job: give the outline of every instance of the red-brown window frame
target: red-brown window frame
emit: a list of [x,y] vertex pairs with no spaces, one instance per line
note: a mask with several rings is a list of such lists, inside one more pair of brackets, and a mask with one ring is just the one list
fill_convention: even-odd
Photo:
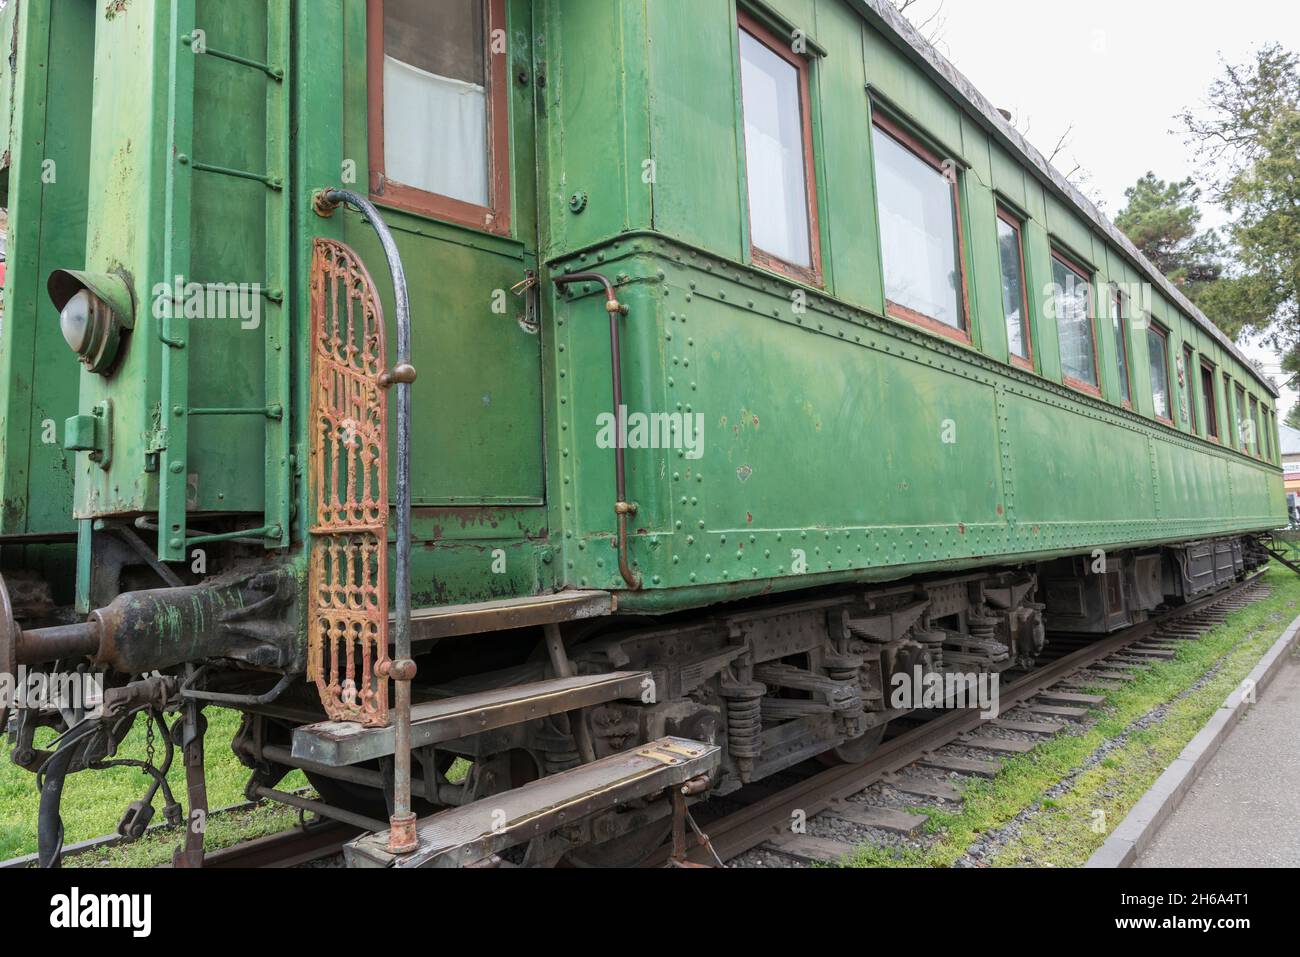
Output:
[[[1202,357],[1199,366],[1201,381],[1202,400],[1205,404],[1206,424],[1206,439],[1222,445],[1217,410],[1217,398],[1215,392],[1216,369],[1212,363]],[[1210,392],[1206,396],[1204,386],[1204,379],[1208,373]]]
[[1023,357],[1009,351],[1009,357],[1012,364],[1031,372],[1035,371],[1034,353],[1029,309],[1028,280],[1024,254],[1023,220],[1000,202],[996,205],[997,218],[1015,231],[1019,263],[1022,298],[1022,334],[1028,355]]
[[488,18],[484,35],[489,78],[488,113],[489,142],[488,147],[490,205],[480,206],[388,180],[385,174],[384,137],[384,0],[367,0],[367,61],[370,191],[372,202],[499,235],[509,235],[511,231],[510,112],[510,87],[507,75],[507,55],[491,52],[492,36],[498,30],[507,31],[505,0],[484,0]]
[[948,164],[903,127],[878,111],[873,110],[872,124],[949,180],[952,195],[954,222],[956,226],[956,256],[961,282],[961,328],[954,327],[887,299],[885,303],[887,315],[897,318],[967,345],[973,345],[971,313],[969,299],[960,181],[955,164]]
[[1184,364],[1189,413],[1189,420],[1192,433],[1199,434],[1199,423],[1196,399],[1196,383],[1191,371],[1195,363],[1195,352],[1190,344],[1184,343],[1182,353]]
[[[750,254],[754,264],[811,286],[822,287],[824,283],[822,268],[817,182],[812,119],[811,64],[808,58],[794,52],[789,42],[782,39],[758,20],[742,10],[737,10],[738,31],[744,32],[795,67],[799,77],[805,184],[811,268],[789,262],[763,250],[752,242],[752,223],[749,228],[751,233]],[[742,68],[738,61],[736,74],[741,87],[742,135],[743,131],[743,77],[740,72]],[[748,187],[748,156],[746,152],[745,174]]]
[[[1084,280],[1088,293],[1088,304],[1087,309],[1090,331],[1090,339],[1094,363],[1094,370],[1098,379],[1097,386],[1067,375],[1062,368],[1062,381],[1069,387],[1096,397],[1103,396],[1100,386],[1101,376],[1101,366],[1097,341],[1094,283],[1095,273],[1080,264],[1053,246],[1051,254],[1053,258],[1061,263]],[[1056,318],[1059,327],[1059,314]]]
[[1127,388],[1128,398],[1121,397],[1121,403],[1125,409],[1133,410],[1133,380],[1132,376],[1131,355],[1128,348],[1129,326],[1124,307],[1125,302],[1123,292],[1117,285],[1113,285],[1111,301],[1115,309],[1119,324],[1118,337],[1118,347],[1122,352],[1124,359],[1124,368],[1125,384]]
[[[1162,347],[1165,358],[1165,381],[1167,401],[1170,417],[1166,418],[1155,413],[1154,418],[1166,425],[1173,427],[1175,423],[1172,417],[1174,410],[1173,402],[1174,396],[1173,383],[1170,376],[1169,347],[1170,331],[1160,324],[1150,320],[1148,328],[1162,339]],[[1148,356],[1148,380],[1150,377],[1150,360]],[[1150,383],[1153,390],[1155,383]]]

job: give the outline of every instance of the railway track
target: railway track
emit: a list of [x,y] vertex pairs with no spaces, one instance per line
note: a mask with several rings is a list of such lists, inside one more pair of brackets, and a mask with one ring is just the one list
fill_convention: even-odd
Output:
[[361,833],[361,829],[351,825],[329,821],[321,821],[277,834],[270,835],[207,854],[204,865],[205,869],[263,869],[303,867],[327,861],[340,855],[344,844]]
[[[205,857],[205,868],[267,868],[304,866],[341,853],[343,843],[360,833],[360,828],[322,819],[299,825],[286,831],[254,839],[223,849],[211,851]],[[65,863],[74,863],[76,859],[113,848],[127,845],[132,842],[116,833],[65,846],[62,856]],[[208,821],[253,810],[266,803],[259,801],[248,801],[213,810]],[[32,867],[36,865],[37,855],[31,854],[0,862],[0,870]],[[150,827],[147,834],[153,836],[168,833],[176,833],[178,842],[182,839],[178,827],[159,823]],[[311,792],[297,791],[297,796],[305,796]]]
[[[1030,752],[1038,743],[1064,731],[1069,723],[1086,719],[1089,709],[1104,702],[1104,697],[1084,693],[1089,687],[1117,687],[1154,662],[1174,657],[1179,642],[1197,639],[1236,611],[1268,595],[1260,572],[1227,591],[1204,598],[1102,640],[1053,636],[1053,641],[1063,654],[1002,687],[997,717],[985,719],[973,710],[949,711],[883,743],[866,763],[819,770],[773,793],[763,793],[765,781],[753,787],[760,796],[736,810],[710,818],[708,802],[693,809],[720,861],[729,862],[756,848],[802,863],[839,863],[874,836],[910,836],[921,830],[928,818],[904,808],[960,805],[962,784],[974,777],[994,777],[1002,757]],[[791,829],[792,821],[829,822],[854,835],[853,843],[811,835],[808,828]],[[901,807],[884,807],[854,799],[867,789],[882,782],[903,798]],[[707,847],[694,846],[687,855],[691,862],[707,866],[715,860]],[[646,860],[650,866],[665,863],[669,852],[665,847]],[[731,803],[745,802],[749,788],[721,800]]]
[[[693,808],[719,858],[726,863],[757,847],[797,862],[839,863],[875,834],[908,837],[921,829],[928,818],[907,809],[960,804],[962,781],[996,775],[1001,757],[1029,752],[1037,743],[1065,730],[1069,722],[1082,720],[1105,698],[1085,693],[1085,688],[1118,686],[1154,662],[1174,657],[1179,642],[1197,639],[1236,611],[1268,595],[1259,573],[1225,592],[1206,597],[1097,642],[1089,636],[1053,636],[1051,647],[1061,654],[1001,688],[997,718],[984,718],[975,710],[951,710],[883,743],[867,762],[818,770],[773,793],[770,782],[762,782],[720,800],[729,805],[744,802],[740,809],[713,814],[710,801]],[[356,827],[336,822],[320,821],[208,853],[204,866],[215,869],[304,867],[324,864],[341,854],[343,844],[361,832]],[[796,815],[807,822],[832,820],[856,832],[853,843],[791,831]],[[903,797],[905,807],[885,807],[852,799],[881,782]],[[692,862],[706,865],[716,863],[708,848],[696,845],[688,855]],[[70,850],[72,856],[117,841],[107,837]],[[667,847],[648,857],[648,866],[667,862]]]

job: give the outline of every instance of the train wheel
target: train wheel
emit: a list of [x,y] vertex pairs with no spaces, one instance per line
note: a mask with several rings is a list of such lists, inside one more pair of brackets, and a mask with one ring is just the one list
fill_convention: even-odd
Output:
[[323,802],[333,807],[379,821],[387,821],[390,816],[383,793],[374,788],[328,777],[304,770],[307,780],[319,795]]
[[819,759],[827,766],[860,764],[866,761],[875,751],[883,740],[887,725],[883,724],[869,730],[863,735],[820,755]]

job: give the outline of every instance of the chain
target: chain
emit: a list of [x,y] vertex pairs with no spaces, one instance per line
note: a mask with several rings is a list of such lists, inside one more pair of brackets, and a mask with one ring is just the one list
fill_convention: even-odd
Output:
[[155,737],[154,722],[151,715],[146,714],[146,763],[148,767],[154,767],[155,749]]

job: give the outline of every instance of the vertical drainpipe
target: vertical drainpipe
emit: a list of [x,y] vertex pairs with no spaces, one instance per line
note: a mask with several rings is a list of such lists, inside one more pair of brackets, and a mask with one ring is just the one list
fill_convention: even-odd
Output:
[[391,272],[395,297],[398,352],[396,363],[379,377],[380,387],[396,389],[398,411],[397,442],[395,629],[393,656],[379,676],[393,679],[395,687],[394,716],[395,731],[393,812],[390,821],[388,850],[395,854],[406,854],[418,849],[416,817],[411,808],[411,685],[417,669],[411,657],[410,620],[411,605],[410,586],[411,520],[410,469],[411,403],[410,387],[417,377],[411,362],[411,331],[409,297],[403,264],[395,242],[380,214],[370,201],[350,190],[332,189],[317,194],[316,212],[327,216],[343,204],[359,210],[377,233]]
[[637,513],[637,505],[627,501],[625,463],[622,428],[621,342],[619,320],[629,312],[627,306],[620,303],[610,280],[601,274],[590,272],[579,272],[556,277],[552,280],[558,288],[581,282],[594,282],[603,285],[606,297],[606,310],[609,316],[610,347],[612,372],[612,393],[615,421],[618,425],[615,446],[616,497],[615,508],[618,526],[618,557],[620,574],[630,589],[639,590],[642,586],[641,577],[631,568],[628,551],[628,518]]

